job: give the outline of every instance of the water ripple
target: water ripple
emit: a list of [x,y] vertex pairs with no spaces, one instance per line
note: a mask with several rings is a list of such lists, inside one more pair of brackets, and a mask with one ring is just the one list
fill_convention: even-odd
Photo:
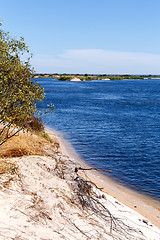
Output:
[[55,105],[55,113],[52,115],[43,116],[44,122],[51,127],[64,133],[65,138],[72,142],[73,145],[82,158],[99,169],[112,169],[110,175],[122,183],[127,185],[141,192],[144,192],[160,200],[160,181],[159,183],[160,163],[159,153],[160,145],[160,123],[159,119],[160,115],[160,80],[114,81],[73,82],[62,82],[51,79],[40,79],[40,83],[44,86],[47,99],[46,104],[52,101]]

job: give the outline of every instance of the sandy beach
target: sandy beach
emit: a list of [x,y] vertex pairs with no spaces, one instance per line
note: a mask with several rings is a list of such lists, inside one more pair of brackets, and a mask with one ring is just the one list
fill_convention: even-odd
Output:
[[[158,227],[160,227],[160,202],[159,202],[148,196],[137,192],[120,184],[111,178],[105,175],[101,172],[99,171],[93,170],[91,171],[81,171],[78,173],[85,178],[89,179],[96,183],[96,185],[103,189],[103,193],[104,192],[112,196],[127,206],[135,210],[149,220]],[[88,165],[84,160],[79,157],[75,150],[70,143],[65,140],[64,140],[62,136],[58,136],[58,132],[57,134],[57,138],[60,143],[63,153],[70,157],[76,161],[84,168],[92,168],[92,166]],[[52,130],[48,129],[47,128],[48,133],[52,136]]]
[[56,133],[48,129],[46,129],[54,143],[44,147],[45,154],[16,157],[6,159],[19,167],[9,174],[1,174],[0,191],[0,240],[13,239],[29,239],[33,240],[68,239],[72,240],[85,239],[144,239],[153,239],[155,240],[160,239],[159,218],[159,210],[157,205],[154,205],[152,201],[122,186],[110,179],[105,177],[98,171],[83,171],[79,168],[86,168],[89,166],[79,158],[73,148],[67,143]]
[[[128,207],[134,210],[146,218],[159,228],[160,226],[160,202],[159,202],[148,196],[137,192],[120,184],[111,178],[105,175],[101,172],[96,170],[89,171],[85,170],[87,171],[80,171],[79,174],[83,177],[88,179],[94,182],[98,187],[103,189],[102,191],[110,195],[127,206]],[[92,166],[88,165],[84,160],[79,157],[75,150],[70,143],[63,139],[64,138],[56,133],[56,137],[60,144],[62,152],[66,155],[78,162],[82,167],[83,168],[92,168]],[[52,136],[52,134],[55,134],[51,129],[47,128],[47,132]]]

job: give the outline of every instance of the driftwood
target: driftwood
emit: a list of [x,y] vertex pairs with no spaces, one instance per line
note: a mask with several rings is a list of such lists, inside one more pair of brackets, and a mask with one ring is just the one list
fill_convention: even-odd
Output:
[[[32,171],[26,171],[26,179],[18,170],[13,174],[18,184],[18,191],[22,193],[22,196],[29,196],[30,201],[22,199],[17,202],[12,208],[15,211],[26,217],[27,221],[32,223],[36,226],[43,226],[45,225],[51,227],[56,234],[58,234],[60,239],[68,240],[69,239],[76,239],[75,236],[79,235],[81,239],[89,240],[106,239],[112,239],[117,240],[121,239],[125,240],[127,239],[131,240],[142,239],[144,240],[142,232],[136,229],[132,228],[120,219],[115,217],[113,213],[109,211],[107,204],[110,203],[105,196],[99,187],[86,176],[85,179],[81,177],[75,169],[83,170],[82,166],[78,166],[75,162],[66,157],[61,154],[53,152],[53,156],[50,151],[50,160],[41,161],[41,157],[35,157],[36,161],[33,158],[30,163],[35,162],[34,167],[36,168],[36,172],[43,173],[47,181],[45,183],[42,177],[42,184],[44,188],[44,193],[51,192],[54,198],[49,198],[49,202],[44,198],[45,194],[40,195],[40,193],[33,192],[32,188],[28,190],[28,175],[33,179],[36,177],[37,181],[37,186],[39,186],[38,182],[40,177],[39,174],[32,178]],[[52,179],[52,175],[59,179],[61,183],[65,182],[65,188],[58,187],[52,183],[48,189],[48,179]],[[20,229],[16,237],[11,239],[22,239],[21,234],[27,234]],[[76,215],[83,219],[83,224],[79,224],[73,216]],[[8,181],[4,180],[2,185],[3,189],[8,185]],[[58,213],[58,221],[53,213],[57,211]],[[69,196],[67,193],[67,187],[71,190]],[[68,210],[69,206],[75,210],[73,212]],[[51,208],[46,208],[48,205],[51,200]],[[66,235],[65,231],[70,234],[70,238]],[[28,166],[28,158],[25,165]],[[134,235],[136,231],[138,238]],[[10,182],[13,182],[13,175],[12,178]],[[8,239],[4,237],[3,239]]]
[[[105,222],[106,226],[109,226],[110,230],[108,233],[104,228],[102,230],[102,226],[99,226],[100,232],[103,230],[104,233],[109,235],[113,237],[113,239],[119,239],[121,238],[115,236],[115,232],[118,235],[124,236],[124,239],[134,240],[138,239],[131,233],[136,232],[141,235],[141,233],[136,229],[132,228],[117,218],[102,204],[101,199],[106,197],[102,194],[101,198],[100,198],[93,189],[102,190],[102,188],[100,188],[93,182],[89,180],[86,180],[78,175],[78,171],[81,170],[87,171],[88,170],[99,170],[96,168],[83,168],[79,166],[75,166],[77,165],[72,161],[68,160],[67,163],[61,159],[57,163],[57,168],[59,173],[59,177],[63,178],[64,179],[69,179],[68,183],[72,189],[73,193],[73,198],[71,201],[79,208],[81,207],[86,214],[97,216],[98,218],[103,220]],[[86,237],[87,233],[83,232],[84,236]],[[105,172],[108,171],[110,172],[112,170],[105,170]],[[77,228],[78,230],[78,226],[74,226]],[[90,239],[89,235],[87,239]],[[82,230],[80,230],[81,232],[82,234]]]
[[[76,167],[75,170],[75,172],[79,172],[77,171],[81,170],[85,171],[90,170],[94,170],[98,171],[100,170],[96,168],[88,168]],[[99,171],[105,172],[112,172],[112,170],[101,170]]]

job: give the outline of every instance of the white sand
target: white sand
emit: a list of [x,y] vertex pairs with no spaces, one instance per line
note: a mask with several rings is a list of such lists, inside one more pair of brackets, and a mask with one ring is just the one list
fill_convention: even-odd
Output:
[[74,77],[76,78],[73,78],[69,81],[81,81],[80,78]]
[[[19,167],[17,174],[5,176],[1,175],[0,192],[0,240],[6,240],[17,239],[26,240],[24,239],[34,240],[75,239],[79,240],[84,239],[133,239],[152,239],[156,240],[160,239],[160,229],[153,225],[151,222],[135,211],[123,204],[113,197],[95,188],[93,189],[96,194],[91,195],[94,199],[104,206],[106,217],[108,213],[108,218],[103,219],[101,215],[94,213],[90,210],[82,209],[79,204],[77,206],[74,198],[76,195],[73,190],[72,185],[74,186],[75,179],[77,175],[74,171],[76,165],[74,161],[62,153],[56,153],[48,150],[49,156],[29,156],[18,158],[13,158],[12,161],[17,163]],[[107,211],[111,212],[112,222],[109,214]]]
[[[103,188],[103,192],[104,192],[114,197],[125,205],[134,210],[135,210],[143,216],[148,219],[155,225],[160,228],[160,202],[143,194],[141,194],[127,187],[122,185],[115,181],[111,178],[103,174],[99,171],[91,170],[93,171],[80,171],[79,174],[83,177],[87,178],[87,179],[92,181],[97,184],[98,187]],[[56,132],[56,136],[53,131],[49,129],[46,129],[51,136],[56,137],[56,139],[60,144],[62,152],[66,155],[73,159],[82,166],[86,168],[88,168],[92,167],[82,160],[76,152],[72,145],[63,138],[63,136]]]

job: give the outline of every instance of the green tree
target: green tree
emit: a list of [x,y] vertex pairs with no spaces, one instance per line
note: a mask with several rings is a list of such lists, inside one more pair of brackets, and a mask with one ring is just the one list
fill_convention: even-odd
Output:
[[[30,64],[31,55],[28,48],[25,43],[23,38],[18,39],[10,37],[9,34],[4,32],[5,31],[0,30],[0,146],[4,143],[10,138],[16,134],[23,129],[29,130],[30,124],[32,117],[40,113],[36,107],[37,101],[42,102],[44,98],[44,90],[35,80],[31,81],[34,71]],[[22,55],[29,56],[26,60],[22,60]],[[50,110],[53,111],[53,108]]]

